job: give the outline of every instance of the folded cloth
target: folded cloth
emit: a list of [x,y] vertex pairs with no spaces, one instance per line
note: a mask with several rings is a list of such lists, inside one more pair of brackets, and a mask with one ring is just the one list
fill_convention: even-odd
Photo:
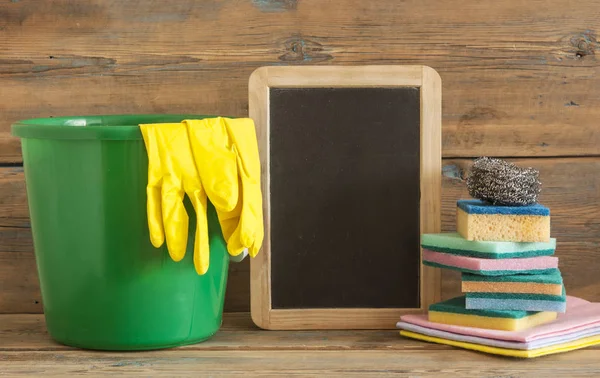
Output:
[[501,348],[459,341],[449,340],[441,338],[424,335],[408,331],[400,331],[401,335],[406,337],[441,344],[449,345],[471,350],[479,351],[487,353],[522,358],[531,358],[570,351],[600,344],[600,335],[593,336],[573,341],[540,348],[531,350],[524,350]]
[[429,322],[427,314],[413,315],[405,315],[401,317],[401,322],[408,323],[431,329],[435,329],[458,334],[500,340],[522,342],[529,342],[550,337],[565,335],[575,332],[591,329],[596,327],[600,327],[600,303],[594,303],[572,296],[567,296],[567,312],[558,314],[557,319],[552,322],[540,325],[536,327],[519,331],[511,331],[495,330],[451,325]]
[[576,331],[562,335],[552,336],[526,342],[508,341],[458,334],[434,329],[403,322],[398,322],[397,327],[403,330],[412,332],[428,336],[451,340],[510,349],[529,350],[542,348],[573,341],[592,336],[600,335],[600,326]]

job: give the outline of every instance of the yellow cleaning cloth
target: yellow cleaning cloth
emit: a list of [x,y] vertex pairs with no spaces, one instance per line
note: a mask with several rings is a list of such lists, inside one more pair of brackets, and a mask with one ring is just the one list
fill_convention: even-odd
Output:
[[600,335],[592,336],[573,341],[546,347],[530,350],[521,350],[502,348],[482,345],[460,341],[449,340],[425,335],[403,330],[399,334],[409,338],[435,343],[448,345],[470,350],[480,351],[486,353],[521,358],[533,358],[553,354],[562,353],[587,347],[600,344]]

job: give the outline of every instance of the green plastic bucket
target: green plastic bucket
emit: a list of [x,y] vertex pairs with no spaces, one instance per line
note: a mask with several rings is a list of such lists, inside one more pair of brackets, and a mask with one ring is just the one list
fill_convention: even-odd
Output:
[[195,218],[191,205],[187,202],[191,233],[185,258],[178,263],[171,260],[165,246],[157,250],[150,243],[146,212],[147,156],[138,123],[178,122],[184,119],[198,119],[208,117],[197,115],[111,115],[97,116],[44,118],[19,121],[12,125],[13,135],[22,138],[22,151],[35,253],[48,332],[57,342],[81,348],[105,350],[143,350],[164,348],[200,342],[211,337],[221,326],[229,258],[214,208],[209,203],[208,218],[210,245],[210,267],[205,275],[199,277],[194,268],[192,258],[195,224]]

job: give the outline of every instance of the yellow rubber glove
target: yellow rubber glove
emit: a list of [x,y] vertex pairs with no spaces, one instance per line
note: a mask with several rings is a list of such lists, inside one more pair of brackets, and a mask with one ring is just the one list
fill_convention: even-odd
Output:
[[186,126],[181,123],[145,124],[140,125],[149,160],[148,170],[147,203],[148,223],[151,241],[154,247],[158,248],[162,246],[166,236],[166,241],[169,254],[174,261],[180,261],[185,255],[187,246],[189,218],[183,203],[184,195],[188,195],[194,208],[197,218],[194,251],[194,263],[197,273],[201,275],[207,272],[209,265],[209,249],[207,215],[206,211],[207,199],[196,168],[190,146],[190,142]]
[[[249,254],[254,257],[260,249],[264,236],[262,213],[262,196],[260,190],[260,163],[253,121],[249,119],[231,119],[219,117],[210,119],[184,121],[188,128],[195,161],[204,187],[216,188],[207,193],[217,212],[224,238],[227,243],[230,256],[239,256],[245,249],[249,249]],[[238,199],[233,208],[224,205],[234,203],[233,198]]]
[[207,190],[208,197],[215,207],[221,226],[223,236],[228,246],[228,252],[233,257],[238,257],[241,253],[243,248],[234,250],[230,247],[231,236],[238,225],[242,199],[237,167],[237,156],[231,143],[223,117],[196,120],[183,120],[190,136],[190,143],[199,175],[204,188],[213,188],[213,190]]
[[[241,191],[242,195],[240,219],[238,226],[231,237],[233,249],[239,249],[248,248],[251,257],[256,256],[260,250],[264,236],[263,216],[261,186],[261,168],[256,133],[253,121],[247,117],[238,119],[225,119],[226,126],[237,156],[238,173],[241,183]],[[240,246],[235,245],[239,240]]]
[[238,186],[240,191],[239,196],[240,200],[236,206],[232,211],[228,212],[217,211],[217,215],[219,220],[225,241],[226,239],[228,251],[231,256],[238,256],[245,250],[247,254],[248,248],[249,247],[242,244],[239,238],[233,240],[232,236],[240,224],[240,219],[243,202],[242,185],[241,179]]
[[183,121],[187,128],[198,174],[208,197],[217,210],[225,212],[230,212],[237,206],[239,193],[236,155],[227,133],[224,119],[219,117],[199,120],[187,120]]

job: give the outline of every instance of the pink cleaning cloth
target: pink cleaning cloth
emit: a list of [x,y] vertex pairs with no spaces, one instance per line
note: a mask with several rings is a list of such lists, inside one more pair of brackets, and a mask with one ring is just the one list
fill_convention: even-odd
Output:
[[594,303],[572,296],[567,296],[567,309],[565,313],[558,313],[557,320],[528,329],[520,331],[511,331],[493,330],[434,323],[427,320],[427,315],[406,315],[401,317],[401,321],[419,326],[458,334],[500,340],[520,342],[530,342],[536,340],[568,334],[600,326],[600,303]]
[[423,249],[423,261],[432,263],[446,267],[453,267],[472,272],[487,271],[497,272],[508,271],[512,272],[519,271],[524,271],[554,269],[558,267],[558,258],[555,256],[542,256],[527,258],[489,259],[478,258],[463,256],[431,251],[427,249]]

